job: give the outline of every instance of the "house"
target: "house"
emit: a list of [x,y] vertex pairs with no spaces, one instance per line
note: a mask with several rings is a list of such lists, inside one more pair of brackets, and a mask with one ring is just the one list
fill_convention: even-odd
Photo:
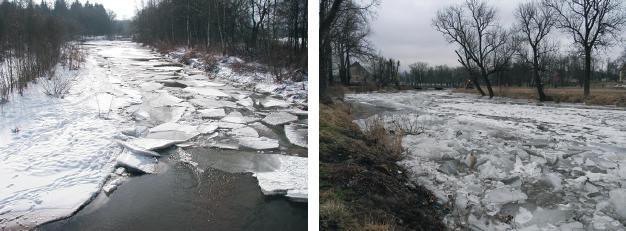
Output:
[[350,65],[350,74],[351,72],[350,84],[356,85],[360,85],[365,84],[368,82],[368,78],[370,78],[370,73],[358,62],[354,62],[354,63]]

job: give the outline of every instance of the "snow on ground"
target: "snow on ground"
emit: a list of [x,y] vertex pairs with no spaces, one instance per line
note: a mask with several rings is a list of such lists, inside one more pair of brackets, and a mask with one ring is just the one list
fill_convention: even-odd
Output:
[[378,107],[390,128],[399,127],[407,128],[416,127],[424,133],[412,133],[404,137],[403,144],[408,150],[409,156],[400,163],[411,171],[416,182],[432,190],[444,206],[452,210],[445,220],[451,227],[460,226],[476,230],[571,230],[583,227],[588,230],[623,230],[626,223],[626,135],[626,110],[609,107],[590,107],[574,104],[532,104],[525,101],[497,98],[491,100],[472,95],[425,91],[419,92],[410,91],[399,93],[354,94],[346,96],[349,102]]
[[[269,99],[265,101],[266,107],[287,107],[290,101],[301,106],[306,107],[308,100],[308,82],[305,75],[305,81],[299,82],[288,80],[277,82],[271,73],[264,73],[255,71],[251,73],[236,73],[231,67],[232,64],[243,64],[247,62],[239,58],[230,56],[228,57],[217,57],[220,59],[217,65],[217,71],[213,76],[222,80],[226,80],[229,84],[263,93],[270,93],[281,97],[285,99],[289,102],[282,100]],[[174,52],[169,53],[167,56],[179,62],[186,52],[184,47]],[[190,66],[204,70],[206,64],[196,59],[190,59]],[[258,66],[261,64],[255,63],[247,63],[253,66]],[[210,94],[214,94],[212,91]]]
[[[256,122],[277,108],[288,111],[301,112],[300,108],[287,104],[281,95],[275,92],[269,95],[260,96],[251,90],[242,90],[244,81],[253,79],[243,79],[237,84],[229,84],[230,78],[211,79],[206,75],[186,66],[181,67],[171,66],[168,60],[138,44],[125,41],[90,41],[85,46],[88,52],[87,61],[84,68],[80,70],[70,93],[63,99],[53,99],[42,94],[37,84],[29,87],[23,97],[15,96],[0,108],[0,193],[0,228],[19,229],[28,229],[40,224],[69,216],[103,190],[110,194],[124,182],[125,172],[158,173],[159,150],[173,145],[214,147],[228,149],[244,147],[264,152],[249,151],[254,155],[263,156],[271,148],[272,155],[288,157],[288,147],[282,147],[277,137],[265,137],[267,133],[247,124]],[[259,97],[273,97],[274,108],[259,111],[254,106]],[[306,158],[302,158],[288,165],[290,169],[307,169]],[[298,172],[300,178],[289,178],[290,172],[281,174],[282,179],[301,179],[306,173]],[[302,183],[291,180],[280,187],[289,189],[293,185]],[[303,200],[298,185],[295,197]],[[120,174],[111,174],[117,168]],[[306,98],[301,98],[299,102],[306,102]],[[306,89],[302,95],[306,97]]]
[[[88,58],[84,70],[79,73],[80,79],[76,82],[73,90],[63,99],[50,98],[44,95],[39,85],[33,85],[27,89],[23,97],[16,96],[0,109],[0,177],[0,226],[11,228],[21,223],[22,228],[31,228],[35,225],[48,220],[69,215],[97,193],[111,170],[116,156],[122,150],[109,138],[116,133],[117,125],[115,121],[102,118],[96,108],[88,106],[97,105],[100,99],[99,94],[113,89],[103,73],[99,71],[94,58]],[[14,132],[10,131],[16,129],[20,131]]]

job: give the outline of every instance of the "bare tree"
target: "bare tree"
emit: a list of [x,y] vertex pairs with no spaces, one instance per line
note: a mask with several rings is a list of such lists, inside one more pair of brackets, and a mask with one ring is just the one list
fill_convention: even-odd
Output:
[[[435,29],[442,33],[449,43],[455,43],[461,48],[457,52],[460,61],[467,69],[472,74],[471,70],[474,65],[485,83],[491,99],[494,95],[489,76],[501,70],[510,59],[511,52],[497,53],[505,50],[501,49],[506,46],[509,40],[508,32],[503,29],[496,23],[495,8],[489,6],[484,2],[477,0],[466,0],[463,5],[450,6],[438,11],[437,15],[433,22]],[[484,93],[477,84],[478,89],[484,96]]]
[[593,49],[602,46],[611,46],[615,40],[617,41],[623,28],[626,23],[626,12],[622,4],[624,0],[544,0],[544,5],[552,9],[558,17],[557,26],[573,37],[574,43],[579,45],[585,57],[585,64],[584,62],[585,74],[583,80],[584,96],[588,97],[590,93],[591,67]]
[[368,14],[372,8],[378,4],[379,0],[356,1],[352,0],[320,0],[320,22],[319,37],[320,49],[319,53],[320,63],[319,67],[320,79],[320,99],[325,102],[329,101],[329,98],[326,93],[327,86],[332,83],[333,57],[332,43],[336,40],[336,33],[333,33],[333,30],[338,27],[339,20],[344,15],[354,14],[363,16]]
[[518,22],[518,27],[523,35],[522,36],[522,41],[529,46],[532,53],[529,59],[527,54],[522,56],[525,60],[532,64],[533,68],[533,76],[538,95],[540,101],[545,101],[546,98],[543,87],[543,82],[540,73],[544,68],[542,62],[545,54],[551,50],[549,42],[547,40],[548,35],[554,27],[555,21],[553,9],[548,7],[543,7],[535,2],[526,2],[519,5],[515,14]]

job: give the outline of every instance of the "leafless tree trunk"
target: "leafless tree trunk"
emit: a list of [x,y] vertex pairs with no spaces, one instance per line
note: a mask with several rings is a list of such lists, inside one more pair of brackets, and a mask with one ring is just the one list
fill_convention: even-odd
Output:
[[552,9],[558,17],[557,26],[564,31],[572,36],[575,44],[578,44],[585,57],[584,66],[584,76],[583,80],[584,96],[587,98],[590,94],[592,50],[601,46],[609,46],[621,36],[620,33],[626,23],[626,10],[623,5],[623,0],[543,0],[544,5]]
[[540,5],[534,2],[528,2],[520,5],[515,13],[519,25],[518,26],[523,35],[523,41],[529,46],[532,53],[532,56],[529,60],[526,54],[521,56],[533,65],[533,77],[535,85],[537,89],[538,96],[540,101],[545,101],[546,97],[544,91],[543,82],[540,73],[543,69],[544,55],[551,50],[550,49],[547,39],[548,34],[550,33],[555,23],[554,13],[551,8]]

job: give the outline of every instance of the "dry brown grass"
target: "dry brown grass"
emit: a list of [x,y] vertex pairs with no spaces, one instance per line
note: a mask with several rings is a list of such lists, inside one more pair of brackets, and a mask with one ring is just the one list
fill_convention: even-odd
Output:
[[363,131],[367,140],[373,141],[374,143],[385,151],[391,159],[399,161],[403,158],[404,150],[402,146],[402,140],[403,134],[400,130],[396,132],[392,132],[385,127],[385,123],[383,119],[379,116],[375,116],[365,121],[365,127]]
[[[545,93],[548,97],[549,100],[559,103],[584,103],[590,105],[607,105],[626,106],[626,90],[622,89],[597,88],[591,89],[591,94],[589,98],[585,100],[583,96],[583,90],[580,88],[571,88],[551,88],[545,89]],[[504,87],[502,88],[498,87],[494,87],[494,95],[497,96],[518,99],[538,99],[536,89],[532,88]],[[453,90],[453,92],[479,94],[475,89],[470,89],[458,88]]]

